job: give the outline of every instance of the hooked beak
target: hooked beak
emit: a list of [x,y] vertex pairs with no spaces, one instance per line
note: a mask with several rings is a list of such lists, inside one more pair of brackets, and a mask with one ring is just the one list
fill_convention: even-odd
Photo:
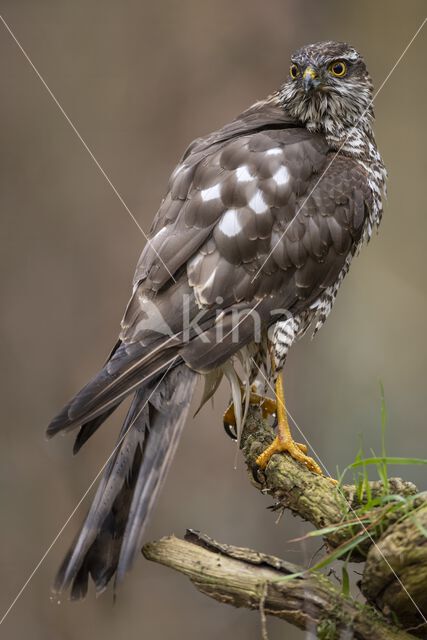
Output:
[[307,93],[313,89],[317,88],[320,83],[320,81],[315,70],[310,66],[305,69],[303,76],[303,80],[302,82],[304,91]]

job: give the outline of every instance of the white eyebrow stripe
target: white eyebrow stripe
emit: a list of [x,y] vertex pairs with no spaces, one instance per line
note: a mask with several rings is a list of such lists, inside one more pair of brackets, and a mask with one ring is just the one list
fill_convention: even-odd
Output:
[[217,184],[201,191],[201,196],[203,201],[206,202],[216,198],[220,198],[220,186],[221,185]]
[[241,223],[238,218],[238,214],[236,209],[228,209],[223,215],[218,225],[218,227],[222,233],[228,237],[233,237],[237,235],[242,229]]

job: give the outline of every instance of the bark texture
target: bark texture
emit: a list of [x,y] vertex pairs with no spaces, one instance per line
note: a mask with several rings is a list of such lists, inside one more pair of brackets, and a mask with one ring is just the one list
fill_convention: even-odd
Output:
[[261,614],[277,616],[302,629],[316,630],[319,640],[337,640],[351,630],[357,640],[409,640],[411,636],[399,630],[376,614],[374,610],[343,596],[329,580],[319,573],[314,573],[289,580],[284,579],[300,568],[278,558],[259,553],[249,549],[220,544],[194,531],[188,531],[185,541],[172,536],[145,545],[142,552],[146,558],[172,568],[186,575],[199,591],[224,604],[259,610]]
[[[186,574],[199,590],[221,602],[251,609],[260,609],[262,617],[266,614],[280,617],[303,629],[316,630],[319,640],[336,640],[344,630],[352,630],[354,638],[362,640],[404,640],[415,637],[427,638],[427,493],[421,495],[413,484],[397,478],[389,479],[388,493],[413,498],[410,510],[387,513],[370,512],[375,525],[351,556],[351,561],[365,561],[360,587],[368,602],[364,605],[344,595],[320,572],[308,572],[286,561],[251,550],[221,544],[198,532],[188,531],[185,541],[172,537],[144,545],[144,556]],[[258,455],[274,439],[274,430],[256,409],[251,409],[241,439],[241,446],[252,484],[273,498],[277,509],[289,509],[318,529],[351,521],[352,525],[326,535],[324,539],[330,550],[366,531],[353,511],[364,503],[352,485],[339,486],[329,478],[315,475],[286,455],[274,455],[263,473],[256,468],[255,461]],[[371,482],[370,487],[372,495],[380,495],[383,490],[382,482]],[[294,573],[302,573],[299,577],[285,578]]]

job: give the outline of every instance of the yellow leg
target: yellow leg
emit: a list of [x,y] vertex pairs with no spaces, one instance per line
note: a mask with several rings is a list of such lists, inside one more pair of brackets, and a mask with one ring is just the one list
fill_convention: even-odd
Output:
[[[252,405],[258,405],[261,409],[263,418],[266,418],[277,413],[277,404],[276,400],[256,393],[252,391],[250,392],[249,403]],[[236,427],[236,422],[234,409],[234,405],[232,402],[223,415],[223,423],[229,427]],[[307,453],[308,448],[305,444],[295,443],[303,453]],[[242,395],[244,392],[243,387],[242,389]]]
[[277,410],[278,428],[278,435],[269,447],[258,456],[256,463],[262,470],[266,467],[271,457],[276,453],[285,452],[289,453],[291,457],[305,465],[310,470],[318,474],[322,474],[321,468],[314,460],[306,455],[307,451],[307,447],[294,441],[291,434],[286,411],[284,393],[283,383],[281,375],[279,374],[276,381],[275,389]]

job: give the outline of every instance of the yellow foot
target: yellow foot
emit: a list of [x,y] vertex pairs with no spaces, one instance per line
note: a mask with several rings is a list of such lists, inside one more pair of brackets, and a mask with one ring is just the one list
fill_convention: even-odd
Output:
[[[263,396],[251,391],[248,404],[260,406],[263,418],[265,418],[276,413],[277,409],[277,405],[275,400],[271,398]],[[231,403],[223,415],[223,421],[226,431],[231,437],[235,438],[235,434],[233,432],[233,428],[236,427],[236,423],[234,407],[234,403]],[[243,395],[243,388],[242,390],[242,397]]]
[[276,414],[277,410],[277,405],[276,400],[268,397],[263,396],[253,392],[251,392],[249,402],[252,405],[259,405],[261,409],[263,418]]
[[256,463],[261,469],[265,469],[270,459],[275,453],[286,452],[290,454],[292,458],[303,464],[311,471],[321,475],[322,471],[318,464],[310,457],[306,455],[307,451],[307,446],[303,444],[297,443],[290,437],[282,440],[277,436],[272,443],[257,458]]

